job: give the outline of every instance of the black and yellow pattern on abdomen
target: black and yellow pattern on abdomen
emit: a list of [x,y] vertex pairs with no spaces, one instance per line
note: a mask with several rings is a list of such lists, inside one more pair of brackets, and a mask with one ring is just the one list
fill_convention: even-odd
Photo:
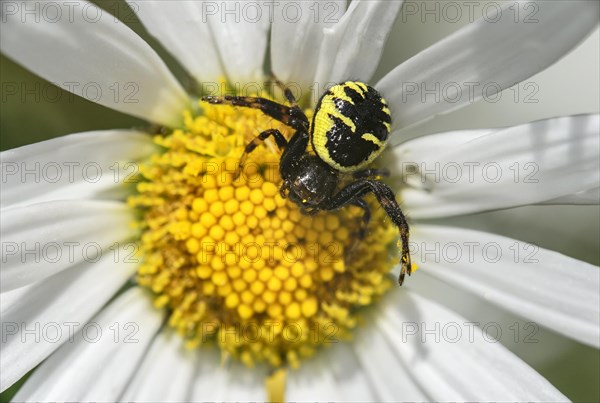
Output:
[[383,150],[388,142],[391,125],[391,119],[390,112],[385,101],[376,90],[363,83],[349,81],[331,87],[321,98],[316,108],[312,123],[311,138],[313,149],[321,159],[336,169],[343,172],[349,172],[364,168],[370,164]]

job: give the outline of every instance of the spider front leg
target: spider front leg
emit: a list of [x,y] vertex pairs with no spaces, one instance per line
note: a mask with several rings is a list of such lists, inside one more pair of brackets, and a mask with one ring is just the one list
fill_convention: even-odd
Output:
[[284,83],[277,78],[274,74],[270,74],[269,79],[269,80],[273,82],[283,91],[284,95],[287,100],[294,108],[298,108],[298,104],[297,100],[289,88],[286,87]]
[[248,154],[255,150],[257,146],[268,138],[273,136],[277,145],[280,150],[284,150],[288,143],[286,139],[280,131],[276,129],[269,129],[262,132],[255,138],[251,142],[247,144],[241,157],[234,177],[234,180],[238,178],[240,175],[246,160]]
[[334,210],[353,204],[364,196],[369,193],[373,193],[392,221],[399,228],[402,249],[401,256],[401,272],[398,281],[400,285],[402,285],[406,274],[411,275],[412,271],[412,266],[409,249],[409,227],[405,216],[396,200],[393,192],[388,186],[381,182],[370,179],[360,179],[350,184],[341,190],[331,199],[322,206],[318,206],[324,210]]
[[223,104],[258,109],[262,111],[265,115],[269,116],[282,123],[296,130],[308,131],[309,125],[308,119],[302,110],[297,106],[290,107],[265,98],[257,97],[233,96],[226,95],[224,96],[204,96],[200,100],[213,104]]
[[365,169],[353,172],[352,175],[354,179],[360,179],[367,178],[374,179],[378,177],[389,177],[391,172],[387,169],[367,168],[369,169]]

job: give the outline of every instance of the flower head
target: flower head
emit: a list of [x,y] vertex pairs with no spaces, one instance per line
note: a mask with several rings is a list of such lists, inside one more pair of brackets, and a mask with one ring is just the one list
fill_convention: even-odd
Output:
[[[406,287],[397,288],[388,273],[397,259],[396,230],[374,199],[309,216],[281,191],[278,142],[254,143],[257,134],[276,128],[289,140],[293,129],[254,110],[197,101],[216,87],[238,95],[268,97],[283,104],[290,100],[262,87],[271,71],[289,87],[299,89],[300,107],[310,116],[329,84],[352,79],[369,83],[387,99],[392,121],[392,144],[401,142],[406,129],[499,92],[551,65],[586,37],[597,24],[598,2],[530,2],[536,12],[534,24],[509,13],[523,4],[505,3],[493,18],[486,14],[396,67],[377,82],[371,82],[390,29],[401,9],[402,1],[356,1],[323,3],[289,2],[270,20],[265,7],[252,3],[254,14],[239,2],[130,2],[130,7],[150,34],[180,62],[194,82],[186,92],[156,52],[124,23],[92,3],[3,2],[1,52],[32,71],[78,95],[153,123],[153,127],[77,134],[2,152],[2,322],[1,389],[5,390],[33,369],[15,400],[183,400],[425,400],[561,400],[566,397],[504,346],[490,341],[486,325],[472,321],[499,308],[598,349],[599,345],[599,268],[535,245],[484,232],[420,221],[539,203],[598,203],[600,176],[598,115],[575,115],[498,129],[462,130],[429,135],[402,143],[381,160],[394,174],[389,180],[411,222],[411,254],[421,268]],[[32,165],[66,164],[77,169],[67,178],[39,181],[20,171]],[[536,182],[516,180],[506,172],[520,173],[533,163]],[[472,305],[485,307],[484,314],[470,312],[452,298],[457,292]],[[48,325],[68,323],[72,331],[48,337]],[[228,20],[221,8],[232,4],[245,18]],[[111,174],[89,181],[89,165]],[[458,167],[469,175],[448,176],[449,169]],[[39,326],[42,338],[25,337]],[[374,213],[365,228],[365,210]],[[288,16],[291,7],[298,10],[297,19]],[[477,84],[489,90],[471,92]]]
[[295,204],[280,195],[281,180],[278,169],[279,154],[263,145],[246,159],[242,175],[235,176],[244,149],[254,135],[273,127],[272,121],[256,111],[202,104],[202,114],[195,117],[186,112],[183,128],[165,136],[156,136],[154,142],[163,149],[140,167],[141,182],[136,186],[139,194],[129,197],[128,205],[142,209],[140,222],[143,262],[138,269],[137,282],[157,294],[155,306],[170,310],[169,325],[186,338],[189,347],[210,341],[216,342],[223,351],[251,366],[258,362],[264,362],[274,367],[289,365],[297,367],[301,358],[311,356],[317,347],[330,341],[326,334],[335,326],[336,337],[346,337],[357,322],[356,308],[369,305],[392,285],[386,275],[394,264],[387,247],[395,239],[393,227],[381,221],[383,213],[377,212],[364,239],[357,240],[361,222],[361,208],[342,210],[311,216],[302,214]]

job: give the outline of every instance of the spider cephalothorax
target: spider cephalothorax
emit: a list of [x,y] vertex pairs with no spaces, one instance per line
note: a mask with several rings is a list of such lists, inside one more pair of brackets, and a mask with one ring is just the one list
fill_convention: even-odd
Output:
[[[391,117],[386,102],[375,89],[362,82],[348,81],[330,87],[318,101],[311,124],[291,92],[284,88],[285,96],[291,105],[287,106],[264,98],[236,96],[206,96],[202,100],[214,104],[226,104],[257,109],[295,130],[294,134],[288,141],[278,129],[269,129],[259,134],[246,148],[240,162],[242,167],[246,155],[254,150],[259,143],[272,136],[282,152],[279,169],[282,180],[281,194],[288,197],[306,213],[313,214],[323,210],[335,210],[350,205],[358,206],[364,210],[362,231],[359,237],[363,236],[371,215],[369,205],[362,199],[366,194],[373,193],[390,218],[399,229],[402,247],[400,282],[401,285],[407,272],[410,276],[412,270],[408,242],[408,224],[392,190],[377,178],[389,175],[386,170],[367,168],[384,149],[388,141],[391,128]],[[341,188],[340,179],[346,176],[352,180]],[[309,154],[309,145],[314,152]]]

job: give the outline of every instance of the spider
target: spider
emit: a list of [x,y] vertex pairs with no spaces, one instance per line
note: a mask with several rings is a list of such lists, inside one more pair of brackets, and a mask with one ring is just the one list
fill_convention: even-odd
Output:
[[[386,102],[375,89],[360,81],[346,81],[330,87],[321,97],[316,106],[312,124],[299,106],[292,92],[275,78],[275,83],[282,88],[290,107],[265,98],[238,96],[206,96],[201,99],[212,104],[224,104],[257,109],[295,130],[293,135],[288,141],[278,129],[269,129],[261,133],[246,146],[238,167],[238,175],[247,156],[263,141],[272,136],[282,153],[280,161],[280,174],[283,181],[280,192],[283,197],[288,197],[307,214],[340,209],[349,205],[357,206],[364,211],[358,237],[363,238],[366,234],[366,229],[371,217],[370,207],[362,198],[372,192],[389,217],[399,230],[402,250],[400,259],[401,269],[398,281],[401,286],[406,274],[411,275],[412,269],[408,243],[409,235],[409,226],[392,190],[378,178],[390,175],[388,171],[368,167],[384,149],[388,141],[391,128],[391,114]],[[343,188],[340,183],[344,179],[351,179]],[[309,144],[313,152],[309,153]]]

